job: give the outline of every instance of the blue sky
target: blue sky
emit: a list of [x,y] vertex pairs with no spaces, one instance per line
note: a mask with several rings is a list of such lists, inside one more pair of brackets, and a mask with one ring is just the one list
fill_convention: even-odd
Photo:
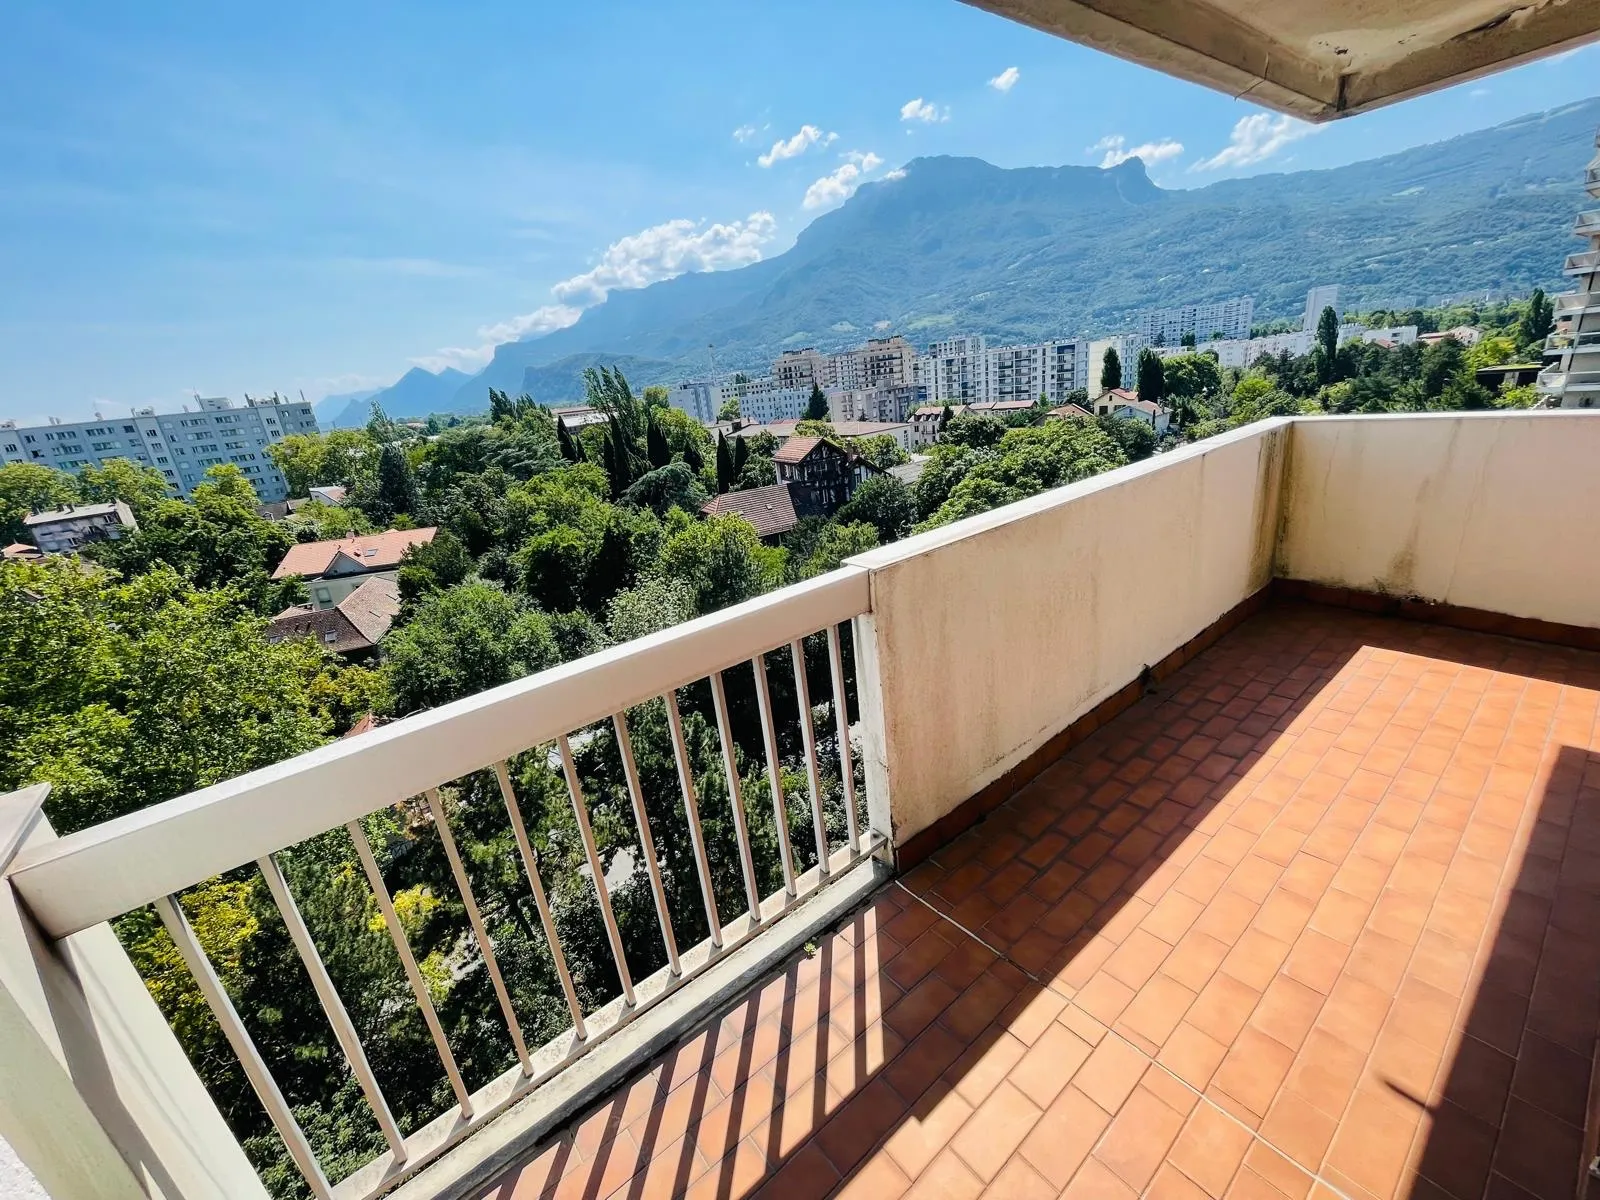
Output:
[[1100,163],[1119,152],[1157,147],[1151,173],[1162,186],[1185,187],[1252,172],[1336,165],[1456,134],[1593,94],[1600,52],[1593,48],[1311,132],[1243,103],[1053,38],[951,0],[685,0],[681,3],[528,4],[282,3],[269,8],[189,3],[63,5],[7,0],[0,28],[0,415],[30,418],[147,403],[175,407],[194,388],[206,394],[304,390],[309,397],[388,383],[414,364],[476,367],[495,340],[567,319],[614,287],[636,285],[685,269],[725,267],[781,252],[808,222],[859,184],[922,154],[970,154],[1004,166]]

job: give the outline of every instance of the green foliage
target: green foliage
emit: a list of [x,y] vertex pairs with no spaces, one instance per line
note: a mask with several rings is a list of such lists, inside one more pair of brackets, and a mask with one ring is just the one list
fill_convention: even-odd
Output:
[[1102,360],[1100,379],[1100,386],[1103,391],[1122,387],[1122,370],[1120,356],[1114,347],[1107,347]]
[[941,437],[941,443],[975,449],[986,449],[996,446],[1005,437],[1007,430],[1003,422],[988,414],[975,414],[968,412],[955,417],[946,426]]
[[466,583],[424,599],[409,624],[391,631],[383,641],[384,661],[390,680],[389,712],[401,714],[438,706],[556,664],[560,656],[547,616],[522,599],[484,583]]
[[1136,366],[1136,389],[1139,399],[1153,403],[1160,404],[1165,396],[1165,387],[1163,361],[1155,351],[1147,347],[1140,350]]
[[1095,418],[1097,425],[1115,442],[1129,462],[1140,461],[1149,457],[1154,452],[1157,442],[1157,436],[1153,427],[1145,421],[1105,414]]
[[658,577],[644,579],[634,587],[616,593],[607,604],[606,626],[612,641],[620,643],[668,628],[690,619],[695,615],[695,594],[683,580]]
[[839,524],[865,523],[875,531],[879,543],[892,542],[908,533],[917,518],[916,502],[911,490],[896,477],[887,474],[870,476],[859,485],[851,498],[835,515]]
[[263,625],[235,590],[199,590],[168,567],[158,567],[129,581],[62,560],[0,567],[0,791],[43,780],[54,785],[49,807],[58,830],[73,831],[314,748],[336,727],[331,713],[311,697],[323,676],[338,674],[339,663],[305,639],[271,646],[263,636]]
[[100,467],[89,466],[82,469],[78,476],[78,492],[85,503],[107,503],[120,500],[128,505],[137,519],[168,498],[172,491],[161,472],[153,467],[139,465],[128,459],[116,458],[105,461]]
[[45,466],[28,463],[10,463],[0,467],[0,539],[6,544],[30,540],[23,519],[31,513],[58,508],[79,499],[78,489],[70,477]]
[[716,418],[717,422],[726,422],[741,419],[740,399],[736,396],[725,400],[719,409]]
[[334,429],[322,434],[292,434],[268,446],[267,453],[284,477],[291,497],[306,497],[310,487],[340,485],[354,490],[369,481],[376,468],[378,446],[366,429]]
[[803,417],[807,420],[824,421],[829,418],[829,405],[826,395],[814,381]]
[[426,513],[413,469],[405,449],[399,444],[388,442],[383,445],[379,454],[373,498],[366,507],[373,519],[380,524],[390,524],[403,515],[417,521],[423,519]]
[[663,544],[656,574],[681,581],[690,589],[696,614],[704,614],[754,597],[776,585],[783,578],[785,551],[763,545],[750,523],[733,514],[723,514],[686,524],[670,534]]
[[1554,305],[1542,289],[1536,288],[1530,296],[1524,311],[1517,324],[1517,341],[1525,349],[1524,353],[1531,352],[1535,357],[1542,350],[1544,341],[1554,328]]
[[733,457],[725,434],[719,433],[716,444],[716,485],[718,494],[724,494],[733,487],[735,476],[733,465]]
[[667,463],[642,476],[628,488],[623,497],[629,503],[650,509],[663,517],[669,508],[676,507],[690,514],[697,513],[707,498],[705,490],[689,467],[681,461]]
[[892,434],[881,434],[863,438],[846,438],[843,447],[857,454],[881,470],[901,465],[910,461],[910,455]]
[[[1080,421],[1052,421],[1042,426],[1008,431],[992,450],[976,452],[963,465],[946,497],[918,528],[933,528],[1127,463],[1121,447],[1097,424]],[[942,472],[941,486],[949,484],[949,472]]]
[[277,611],[294,596],[268,579],[294,540],[292,530],[258,516],[255,492],[235,465],[210,467],[205,480],[194,488],[188,501],[167,498],[146,509],[136,532],[86,548],[86,557],[131,577],[169,566],[198,588],[232,587],[246,597],[262,615]]
[[1338,376],[1338,342],[1339,320],[1337,312],[1330,306],[1324,308],[1319,315],[1316,331],[1314,353],[1318,382],[1325,385],[1336,381]]
[[474,563],[464,543],[447,529],[441,529],[432,541],[411,546],[402,557],[397,579],[403,604],[409,608],[423,597],[452,588],[466,580],[473,573]]

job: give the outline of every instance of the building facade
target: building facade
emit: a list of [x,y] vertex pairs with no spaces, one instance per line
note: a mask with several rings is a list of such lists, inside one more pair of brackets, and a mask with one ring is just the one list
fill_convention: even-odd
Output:
[[126,533],[137,530],[137,523],[129,506],[121,500],[107,503],[67,506],[61,509],[31,514],[23,518],[23,523],[38,550],[46,554],[73,553],[89,542],[120,539]]
[[[1577,291],[1554,298],[1555,329],[1546,342],[1546,357],[1554,360],[1538,379],[1543,404],[1550,407],[1600,408],[1600,207],[1579,214],[1572,233],[1587,240],[1587,250],[1567,256],[1563,273],[1577,281]],[[1595,137],[1596,154],[1585,171],[1586,194],[1600,200],[1600,130]]]
[[306,584],[311,595],[310,608],[320,611],[336,606],[368,580],[376,578],[397,581],[399,568],[406,552],[413,547],[432,542],[437,532],[436,526],[409,530],[390,530],[374,535],[355,535],[341,539],[296,544],[290,548],[271,576],[274,581],[299,576]]
[[1315,286],[1308,291],[1302,322],[1302,330],[1314,333],[1322,312],[1326,308],[1333,308],[1336,314],[1341,315],[1343,311],[1340,298],[1341,289],[1339,284]]
[[244,407],[235,407],[227,397],[197,398],[197,407],[174,413],[157,413],[151,408],[135,409],[130,417],[67,423],[53,420],[44,426],[20,426],[14,421],[0,422],[0,462],[30,462],[72,473],[119,457],[159,470],[175,494],[188,495],[209,467],[226,463],[237,465],[265,504],[288,498],[287,484],[266,452],[268,446],[291,434],[319,432],[311,404],[304,401],[247,398]]
[[1145,311],[1138,319],[1138,332],[1147,344],[1158,346],[1179,346],[1185,336],[1191,336],[1197,341],[1249,338],[1252,329],[1254,306],[1253,297],[1244,296],[1216,302]]

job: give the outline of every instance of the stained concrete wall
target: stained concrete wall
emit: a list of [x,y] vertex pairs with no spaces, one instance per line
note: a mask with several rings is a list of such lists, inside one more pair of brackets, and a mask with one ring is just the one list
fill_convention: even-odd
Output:
[[1045,741],[1269,582],[1278,524],[1280,488],[1290,434],[1289,421],[1268,422],[1029,499],[850,560],[871,571],[871,614],[859,620],[869,800],[876,829],[891,829],[896,843],[921,830],[1027,757]]
[[1304,419],[1294,423],[1277,574],[1292,578],[1582,626],[1600,625],[1600,412],[1544,411],[1510,414],[1453,414]]

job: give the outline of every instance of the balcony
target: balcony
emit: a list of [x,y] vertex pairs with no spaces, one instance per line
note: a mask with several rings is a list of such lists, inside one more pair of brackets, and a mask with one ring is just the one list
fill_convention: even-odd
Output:
[[1585,189],[1591,196],[1600,197],[1600,166],[1590,166],[1585,173]]
[[[1594,1129],[1588,1099],[1600,995],[1600,563],[1582,515],[1597,510],[1600,418],[1578,412],[1301,418],[1265,422],[872,552],[830,575],[61,839],[38,817],[39,790],[0,803],[0,1050],[12,1088],[0,1082],[0,1130],[55,1195],[264,1196],[263,1188],[105,922],[154,903],[314,1195],[341,1197],[691,1196],[922,1195],[1310,1195],[1316,1182],[1352,1200],[1435,1192],[1476,1200],[1490,1187],[1572,1197]],[[472,921],[467,943],[496,982],[515,965],[486,932],[449,829],[467,815],[521,829],[527,764],[550,742],[573,816],[622,991],[590,1009],[565,992],[572,1024],[545,1046],[526,1045],[502,981],[494,990],[516,1062],[477,1089],[452,1068],[451,1037],[429,1021],[449,1099],[430,1125],[404,1133],[386,1120],[382,1084],[278,863],[286,848],[346,826],[401,963],[416,969],[361,819],[407,801]],[[173,896],[196,883],[245,867],[261,872],[389,1151],[331,1182]],[[664,707],[689,846],[640,838],[651,885],[642,907],[668,965],[631,979],[573,757],[579,731],[610,727],[620,748],[642,703]],[[803,815],[774,880],[753,869],[746,829],[734,818],[721,856],[706,851],[712,780],[690,770],[680,707],[697,708],[728,759],[744,693],[772,759],[793,754]],[[674,942],[655,855],[684,865],[672,884],[704,895],[706,937]],[[562,962],[540,861],[523,830],[512,862],[556,964]],[[647,811],[631,750],[622,750],[622,814]],[[748,817],[774,797],[741,793],[731,762],[720,795]]]
[[1539,374],[1536,380],[1537,389],[1546,394],[1559,394],[1600,392],[1600,371],[1565,371],[1557,369],[1547,369]]
[[1573,229],[1574,235],[1583,237],[1600,236],[1600,210],[1592,210],[1578,214]]
[[1564,262],[1563,273],[1569,275],[1583,275],[1600,271],[1600,250],[1595,250],[1569,255]]
[[1553,296],[1554,316],[1557,321],[1591,315],[1600,312],[1600,292],[1576,292]]
[[1560,333],[1548,335],[1544,349],[1551,353],[1558,353],[1570,350],[1576,353],[1600,352],[1600,330],[1586,333]]

